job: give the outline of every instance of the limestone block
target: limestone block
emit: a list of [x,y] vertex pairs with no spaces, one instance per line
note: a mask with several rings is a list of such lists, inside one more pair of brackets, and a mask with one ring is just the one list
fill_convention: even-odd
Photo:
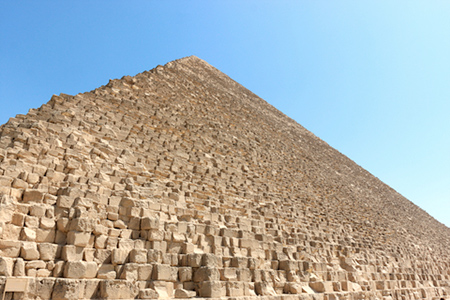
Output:
[[226,285],[226,295],[229,297],[237,297],[246,296],[245,293],[245,287],[243,282],[227,282]]
[[102,279],[115,279],[116,277],[116,273],[114,265],[110,264],[103,264],[101,265],[100,266],[98,270],[97,277],[97,278]]
[[334,291],[332,282],[326,281],[316,281],[314,282],[310,282],[309,285],[315,292],[320,293],[331,293]]
[[67,233],[69,231],[70,223],[71,223],[68,218],[61,217],[63,218],[59,218],[57,222],[57,229],[62,232]]
[[159,229],[160,225],[160,221],[159,218],[149,217],[145,217],[141,219],[140,229],[141,228],[142,230]]
[[190,267],[194,267],[196,268],[201,266],[202,260],[202,254],[196,253],[192,254],[187,255],[188,264]]
[[117,249],[117,248],[112,250],[111,260],[112,264],[117,265],[125,264],[128,260],[129,254],[130,251],[127,249]]
[[54,266],[52,272],[53,277],[63,277],[63,275],[65,263],[64,261],[57,261]]
[[37,228],[36,231],[36,242],[52,243],[55,242],[56,236],[56,231],[53,229],[47,229]]
[[63,208],[71,208],[75,200],[75,198],[70,196],[63,195],[59,195],[56,203],[58,207]]
[[50,218],[42,217],[40,220],[40,228],[45,229],[54,229],[56,225],[56,223],[54,219]]
[[147,281],[152,279],[152,277],[153,265],[149,264],[139,264],[138,271],[138,280]]
[[130,252],[130,262],[136,263],[140,263],[142,264],[147,263],[147,256],[148,254],[146,249],[132,249]]
[[[40,279],[42,278],[35,280],[28,280],[28,285],[27,292],[22,295],[24,299],[51,299],[53,290],[55,283],[55,279],[51,278],[45,279]],[[39,270],[42,271],[46,271],[44,270]]]
[[272,285],[267,282],[263,282],[265,281],[261,282],[255,282],[255,291],[257,295],[264,296],[276,296],[277,294],[275,290]]
[[44,195],[45,193],[39,190],[29,189],[25,191],[23,195],[23,201],[27,203],[29,202],[42,203],[44,198]]
[[58,300],[77,299],[81,299],[84,295],[85,282],[80,280],[66,279],[58,278],[56,280],[51,298],[53,300]]
[[61,255],[63,260],[68,261],[79,261],[83,259],[83,248],[72,245],[66,245],[64,246],[63,246]]
[[95,237],[94,247],[97,249],[104,249],[106,246],[107,241],[108,237],[105,235],[100,235]]
[[205,297],[216,298],[225,297],[226,295],[226,287],[225,282],[217,281],[205,281],[199,283],[199,288],[198,292],[200,297]]
[[15,264],[14,263],[13,274],[11,275],[16,276],[24,276],[26,275],[25,270],[25,263],[23,259],[21,258],[17,258]]
[[223,268],[225,269],[220,269],[220,280],[223,281],[236,281],[238,277],[236,268]]
[[158,299],[168,299],[173,298],[174,286],[173,282],[161,281],[152,281],[151,283],[151,287],[156,291],[158,295]]
[[83,232],[92,232],[94,229],[95,222],[96,220],[92,218],[86,217],[82,217],[80,218],[72,219],[69,226],[69,230]]
[[90,242],[91,237],[91,233],[90,232],[86,232],[70,231],[67,235],[67,243],[73,245],[81,247],[86,247]]
[[41,218],[45,216],[45,214],[46,208],[44,206],[40,205],[31,205],[29,209],[29,212],[31,216],[35,216],[39,218]]
[[37,248],[37,244],[33,242],[23,242],[22,244],[20,256],[25,260],[37,260],[40,258],[40,254]]
[[94,262],[75,261],[71,261],[66,263],[64,273],[64,277],[67,278],[81,279],[84,278],[88,279],[95,278],[97,274],[97,264]]
[[220,280],[220,273],[217,268],[207,267],[200,267],[195,271],[193,280],[194,282],[211,281],[216,281]]
[[12,258],[6,257],[0,257],[0,276],[12,276],[13,274],[14,261]]
[[128,263],[123,266],[123,267],[119,278],[122,279],[133,281],[139,280],[138,279],[138,272],[139,264],[133,263]]
[[99,292],[100,282],[97,280],[85,280],[84,297],[84,299],[99,299]]
[[155,264],[153,270],[153,279],[159,281],[168,281],[173,282],[177,281],[178,277],[178,269],[175,267],[171,267],[170,265],[160,264]]
[[139,289],[138,285],[134,282],[123,280],[104,280],[106,281],[101,281],[100,286],[100,299],[134,299],[139,293]]
[[209,253],[204,253],[202,259],[202,266],[213,267],[220,267],[222,266],[221,262],[221,258],[220,258],[213,254]]
[[179,288],[175,290],[174,297],[177,298],[187,299],[188,298],[192,298],[196,296],[196,292],[195,291],[191,291],[180,288]]
[[251,282],[252,280],[252,273],[250,269],[237,269],[237,279],[238,281],[247,282]]
[[19,256],[21,250],[22,244],[22,242],[18,241],[0,240],[0,256],[3,257],[10,257],[14,258]]
[[42,243],[38,244],[39,254],[40,252],[40,259],[46,261],[54,261],[57,256],[57,254],[59,249],[58,245],[49,243]]
[[23,229],[22,227],[22,233],[21,231],[20,239],[26,241],[35,241],[36,239],[36,230],[31,228],[24,227]]
[[178,277],[180,282],[192,281],[192,278],[193,272],[192,268],[188,267],[179,267],[178,270]]
[[248,267],[248,259],[245,257],[233,257],[231,260],[231,266],[237,268],[243,269]]
[[151,229],[148,231],[148,235],[147,237],[149,241],[163,241],[164,239],[164,231],[157,229]]
[[139,291],[139,299],[157,299],[159,298],[159,294],[153,289],[147,288],[148,289],[143,289]]

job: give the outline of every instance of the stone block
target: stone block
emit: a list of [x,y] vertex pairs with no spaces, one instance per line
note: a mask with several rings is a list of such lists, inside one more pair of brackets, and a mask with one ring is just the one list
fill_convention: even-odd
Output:
[[18,241],[0,240],[0,256],[3,257],[10,257],[14,258],[19,256],[21,250],[22,244],[22,242]]
[[226,285],[226,295],[229,297],[239,297],[246,296],[245,293],[245,287],[243,282],[239,282],[233,281],[235,282],[227,282]]
[[261,281],[263,282],[255,282],[255,291],[257,295],[262,296],[276,296],[277,294],[273,286],[267,282]]
[[44,198],[45,193],[39,190],[29,189],[25,191],[23,195],[23,201],[27,203],[30,202],[38,203],[42,203]]
[[147,288],[148,289],[143,289],[139,291],[139,299],[157,299],[159,298],[159,294],[153,289]]
[[177,298],[185,299],[192,298],[196,296],[196,292],[195,291],[191,291],[180,288],[179,288],[175,290],[174,297]]
[[100,286],[100,299],[134,299],[139,293],[139,286],[134,282],[123,280],[104,280],[106,281],[101,281]]
[[53,300],[57,300],[78,299],[82,299],[84,295],[85,282],[80,280],[66,279],[58,278],[60,279],[56,279],[51,298]]
[[316,281],[314,282],[309,282],[309,286],[317,293],[331,293],[334,291],[333,287],[332,282],[324,281]]
[[178,270],[178,277],[180,282],[183,282],[192,281],[193,273],[193,272],[192,268],[188,267],[179,267]]
[[116,277],[116,275],[115,266],[111,264],[101,264],[99,268],[97,274],[97,278],[102,279],[115,279]]
[[38,244],[38,247],[40,255],[40,259],[46,261],[54,261],[57,256],[59,248],[59,246],[55,244],[47,243],[42,243]]
[[202,259],[202,266],[213,267],[220,267],[222,266],[221,261],[222,259],[213,254],[209,253],[204,253]]
[[125,264],[128,260],[130,251],[127,249],[117,249],[117,248],[112,250],[111,259],[112,264],[117,265]]
[[171,267],[170,265],[160,264],[155,264],[153,270],[153,279],[159,281],[168,281],[173,282],[177,281],[178,277],[178,271],[176,267]]
[[143,264],[146,263],[147,263],[147,256],[148,254],[146,249],[132,249],[130,253],[130,262]]
[[8,277],[13,275],[14,260],[12,258],[6,257],[0,257],[0,276],[4,276]]
[[11,275],[16,276],[24,276],[26,275],[25,270],[25,263],[23,259],[21,258],[17,258],[15,264],[14,263],[13,274]]
[[35,241],[36,239],[36,230],[31,228],[24,227],[23,229],[22,227],[22,233],[21,231],[20,239],[24,241]]
[[139,264],[138,271],[138,280],[144,281],[148,281],[152,279],[153,277],[152,278],[153,265],[151,264]]
[[83,259],[83,248],[72,245],[66,245],[64,246],[63,246],[61,254],[63,260],[68,261],[79,261]]
[[40,258],[40,254],[37,248],[37,244],[33,242],[23,242],[22,244],[20,256],[25,260],[37,260]]
[[90,232],[86,232],[70,231],[67,235],[67,243],[73,245],[81,247],[86,247],[90,242],[91,237],[91,233]]
[[220,280],[220,273],[217,268],[205,267],[200,267],[195,271],[193,281],[196,282],[211,281],[211,282]]
[[205,281],[199,283],[199,290],[198,288],[199,297],[218,298],[227,296],[226,295],[226,284],[225,282],[217,281]]
[[91,279],[96,277],[97,273],[97,264],[94,262],[75,261],[71,261],[66,263],[64,273],[64,277],[66,278],[81,279],[85,278],[86,279]]
[[119,278],[122,279],[133,281],[139,280],[138,279],[138,272],[139,264],[133,263],[128,263],[123,266],[123,267]]
[[173,282],[161,281],[152,281],[151,283],[151,287],[156,291],[158,295],[158,299],[168,299],[173,298],[174,286]]
[[47,229],[37,228],[36,231],[36,242],[43,243],[54,243],[56,238],[56,230],[52,229]]
[[140,229],[141,228],[142,230],[159,229],[160,226],[160,222],[159,218],[145,217],[141,219]]

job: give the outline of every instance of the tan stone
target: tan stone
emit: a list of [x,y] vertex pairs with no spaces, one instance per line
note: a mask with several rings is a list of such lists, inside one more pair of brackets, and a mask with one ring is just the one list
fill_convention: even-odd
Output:
[[94,262],[72,261],[70,261],[65,264],[64,277],[69,278],[79,279],[86,278],[95,278],[97,274],[97,264]]

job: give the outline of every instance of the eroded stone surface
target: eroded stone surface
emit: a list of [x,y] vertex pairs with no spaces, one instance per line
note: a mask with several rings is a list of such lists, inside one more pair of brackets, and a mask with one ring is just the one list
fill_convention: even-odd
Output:
[[6,277],[29,276],[29,287],[26,293],[15,295],[15,299],[156,299],[206,297],[247,297],[264,296],[265,300],[321,299],[428,299],[448,297],[450,270],[449,266],[450,230],[321,140],[219,71],[196,57],[187,57],[132,77],[126,76],[85,94],[53,96],[47,104],[11,119],[0,128],[0,287],[4,287]]

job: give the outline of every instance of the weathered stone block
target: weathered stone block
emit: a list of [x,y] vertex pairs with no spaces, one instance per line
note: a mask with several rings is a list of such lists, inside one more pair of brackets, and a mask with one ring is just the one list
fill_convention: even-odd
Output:
[[79,279],[86,278],[86,279],[95,278],[97,274],[97,264],[94,262],[75,261],[71,261],[66,263],[64,273],[64,277],[69,278]]
[[153,278],[154,280],[163,281],[168,281],[173,282],[177,281],[178,277],[178,271],[176,267],[171,267],[170,265],[160,264],[155,264],[153,270]]
[[39,252],[40,254],[40,259],[46,261],[54,261],[57,256],[58,250],[59,250],[59,246],[55,244],[45,243],[41,243],[39,244],[38,245]]
[[151,264],[140,264],[138,268],[138,280],[148,281],[152,279],[153,265]]
[[178,277],[180,282],[192,281],[193,273],[193,272],[192,268],[188,267],[179,267],[178,270]]
[[99,268],[97,274],[97,278],[102,279],[115,279],[116,277],[116,275],[115,266],[111,264],[101,264]]
[[216,281],[220,280],[220,273],[217,268],[207,267],[200,267],[195,271],[193,281],[195,282],[212,281]]
[[117,248],[112,250],[111,260],[112,264],[117,265],[124,264],[128,261],[129,253],[130,251],[127,249],[117,249]]
[[79,299],[84,296],[85,282],[80,280],[66,279],[57,279],[53,288],[52,298],[50,299],[55,300]]
[[148,254],[146,249],[132,249],[130,252],[130,262],[139,263],[143,264],[146,263],[147,263],[147,256]]
[[196,292],[195,291],[191,291],[180,288],[179,288],[175,290],[174,297],[177,298],[187,299],[188,298],[192,298],[196,296]]
[[120,274],[120,279],[131,280],[129,281],[134,281],[138,280],[138,272],[139,264],[133,263],[128,263],[124,265]]
[[81,247],[86,247],[89,243],[91,238],[91,234],[90,232],[86,232],[70,231],[67,235],[67,243],[70,244]]
[[100,298],[105,299],[134,299],[139,293],[139,289],[138,285],[134,282],[122,280],[109,280],[107,281],[102,281],[100,284]]
[[226,284],[225,282],[217,281],[205,281],[199,283],[199,288],[198,292],[200,297],[205,297],[216,298],[225,297],[226,295]]
[[40,254],[37,248],[37,244],[33,242],[23,242],[20,255],[24,260],[37,260],[40,258]]
[[0,276],[6,276],[8,277],[13,275],[14,260],[12,258],[4,257],[0,257]]
[[5,257],[18,257],[20,253],[22,245],[22,242],[18,241],[17,241],[0,240],[0,256]]

